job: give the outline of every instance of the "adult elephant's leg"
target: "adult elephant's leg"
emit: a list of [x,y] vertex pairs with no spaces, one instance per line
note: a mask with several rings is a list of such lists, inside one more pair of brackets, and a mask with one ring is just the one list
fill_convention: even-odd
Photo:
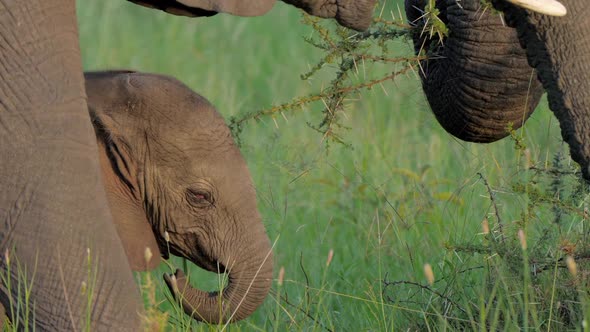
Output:
[[[36,324],[38,330],[82,330],[88,313],[92,330],[138,330],[140,299],[110,216],[100,177],[96,143],[86,106],[76,21],[74,0],[0,0],[0,228],[1,272],[5,277],[9,270],[10,289],[7,281],[1,283],[0,300],[13,320],[17,308],[31,311],[29,325]],[[23,282],[32,287],[29,303],[24,303]],[[89,291],[93,292],[90,308],[86,308]],[[90,248],[91,268],[87,263],[87,248]],[[22,292],[17,295],[17,286],[20,282]],[[84,295],[82,282],[88,286]]]
[[527,56],[531,65],[536,68],[539,78],[547,92],[550,106],[560,123],[563,139],[569,144],[573,160],[581,165],[584,178],[590,182],[590,22],[589,18],[590,10],[587,0],[562,0],[563,5],[567,8],[567,15],[563,17],[554,17],[530,12],[499,1],[497,7],[504,9],[508,23],[517,27],[521,42],[526,49]]

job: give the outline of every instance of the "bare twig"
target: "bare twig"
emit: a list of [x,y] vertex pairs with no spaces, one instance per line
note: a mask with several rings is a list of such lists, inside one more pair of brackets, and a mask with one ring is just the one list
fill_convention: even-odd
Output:
[[467,314],[467,311],[464,309],[457,303],[447,296],[430,287],[429,285],[426,285],[415,282],[409,281],[404,280],[391,282],[385,279],[383,282],[384,285],[383,290],[383,297],[389,299],[387,300],[391,302],[395,302],[391,298],[385,295],[386,288],[390,286],[404,285],[408,285],[412,286],[428,291],[454,306],[459,309],[462,313]]
[[504,242],[505,240],[503,229],[503,224],[499,211],[496,201],[495,193],[494,193],[489,184],[487,180],[482,173],[479,172],[477,173],[483,182],[488,192],[489,197],[494,210],[495,215],[497,220],[498,229],[500,234],[501,240],[501,242]]

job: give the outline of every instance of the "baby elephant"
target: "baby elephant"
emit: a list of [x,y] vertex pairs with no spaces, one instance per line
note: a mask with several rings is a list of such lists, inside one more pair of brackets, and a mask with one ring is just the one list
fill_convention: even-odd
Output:
[[[169,253],[183,257],[209,271],[229,274],[229,283],[222,291],[211,293],[190,287],[182,271],[177,270],[175,275],[165,276],[167,284],[177,298],[181,298],[185,312],[196,319],[211,322],[235,321],[247,317],[262,303],[271,286],[272,270],[271,246],[257,209],[256,197],[249,171],[223,119],[208,101],[175,79],[165,76],[127,71],[85,73],[89,109],[98,142],[103,179],[114,221],[132,270],[151,269],[158,265],[161,257],[168,258]],[[146,253],[146,247],[151,249],[152,256]]]

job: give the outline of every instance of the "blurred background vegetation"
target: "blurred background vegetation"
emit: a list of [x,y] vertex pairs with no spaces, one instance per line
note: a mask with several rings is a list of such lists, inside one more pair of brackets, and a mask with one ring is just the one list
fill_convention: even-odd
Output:
[[[327,99],[242,123],[239,139],[257,188],[259,205],[269,236],[275,245],[275,279],[283,266],[284,281],[276,280],[265,304],[250,318],[229,328],[233,330],[375,331],[382,330],[454,330],[581,329],[587,293],[584,271],[587,218],[585,211],[587,196],[576,175],[569,174],[576,169],[560,136],[559,125],[543,101],[526,125],[511,137],[490,145],[467,144],[448,135],[438,124],[425,101],[415,69],[344,98],[337,129],[342,145],[315,129],[323,120]],[[310,38],[321,39],[317,28],[297,9],[280,2],[264,17],[242,18],[224,15],[195,19],[176,17],[118,0],[86,1],[77,1],[84,70],[129,69],[173,75],[210,100],[228,121],[325,91],[333,81],[340,65],[338,56],[307,80],[301,78],[326,56],[326,52],[305,41]],[[146,301],[153,315],[166,321],[165,330],[224,329],[229,327],[192,324],[167,302],[167,291],[160,275],[170,269],[164,265],[153,274],[136,274],[147,290]],[[410,62],[376,63],[360,61],[347,82],[362,83],[397,72]],[[375,12],[385,20],[402,22],[403,1],[383,0]],[[387,42],[387,54],[391,59],[413,57],[410,39],[402,37]],[[218,287],[218,277],[191,266],[192,284],[211,289]],[[338,39],[353,32],[338,31],[334,22],[319,23]],[[524,251],[517,235],[521,228],[529,243]],[[567,256],[575,257],[577,271],[567,270]],[[424,264],[432,266],[433,284],[424,273]],[[334,259],[326,263],[331,249]]]

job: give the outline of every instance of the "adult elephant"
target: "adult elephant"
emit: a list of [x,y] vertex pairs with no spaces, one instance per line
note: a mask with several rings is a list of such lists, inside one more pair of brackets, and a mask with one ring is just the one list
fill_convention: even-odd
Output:
[[[2,283],[0,287],[0,301],[17,323],[35,325],[37,330],[80,330],[88,324],[92,330],[138,331],[142,304],[110,212],[100,173],[98,149],[88,112],[78,39],[74,0],[0,0],[0,223],[0,239]],[[141,3],[177,14],[210,15],[218,11],[241,15],[261,15],[273,5],[273,0],[240,1],[236,0],[168,0],[154,1],[146,0]],[[310,6],[314,1],[292,2],[313,13],[316,8],[329,8],[328,14],[341,22],[369,22],[365,17],[371,9],[354,13],[352,1],[323,2],[325,6]],[[89,255],[98,268],[93,275],[95,296],[89,298],[82,295],[80,286],[89,279],[87,264]],[[211,248],[198,247],[199,252],[216,267],[228,268],[221,257],[214,257]],[[256,243],[260,237],[248,229],[236,235],[245,243]],[[220,234],[216,238],[223,248],[236,240],[228,234]],[[218,310],[219,315],[208,319],[215,322],[228,320],[224,310]],[[17,298],[25,285],[29,304]],[[208,297],[205,305],[215,305],[216,301]],[[366,23],[349,24],[361,30]],[[204,292],[191,292],[202,297],[210,296]],[[370,7],[374,1],[362,2]]]
[[[505,0],[493,0],[492,4],[504,13],[503,17],[478,0],[436,0],[436,6],[440,12],[439,17],[448,27],[449,34],[441,43],[416,31],[413,36],[416,53],[423,49],[431,55],[431,59],[423,61],[422,83],[426,96],[437,119],[446,130],[460,139],[476,142],[492,142],[508,135],[508,127],[519,128],[533,111],[543,91],[547,91],[550,107],[560,122],[563,139],[569,144],[572,157],[581,167],[584,178],[590,182],[590,63],[590,22],[587,18],[590,13],[590,8],[581,0],[561,0],[568,12],[565,16],[551,16],[546,13],[565,14],[562,9],[537,12],[521,8]],[[406,0],[406,11],[409,21],[420,26],[426,0]],[[526,7],[537,9],[535,3],[556,1],[535,0]],[[523,4],[529,0],[514,0],[512,2]]]

